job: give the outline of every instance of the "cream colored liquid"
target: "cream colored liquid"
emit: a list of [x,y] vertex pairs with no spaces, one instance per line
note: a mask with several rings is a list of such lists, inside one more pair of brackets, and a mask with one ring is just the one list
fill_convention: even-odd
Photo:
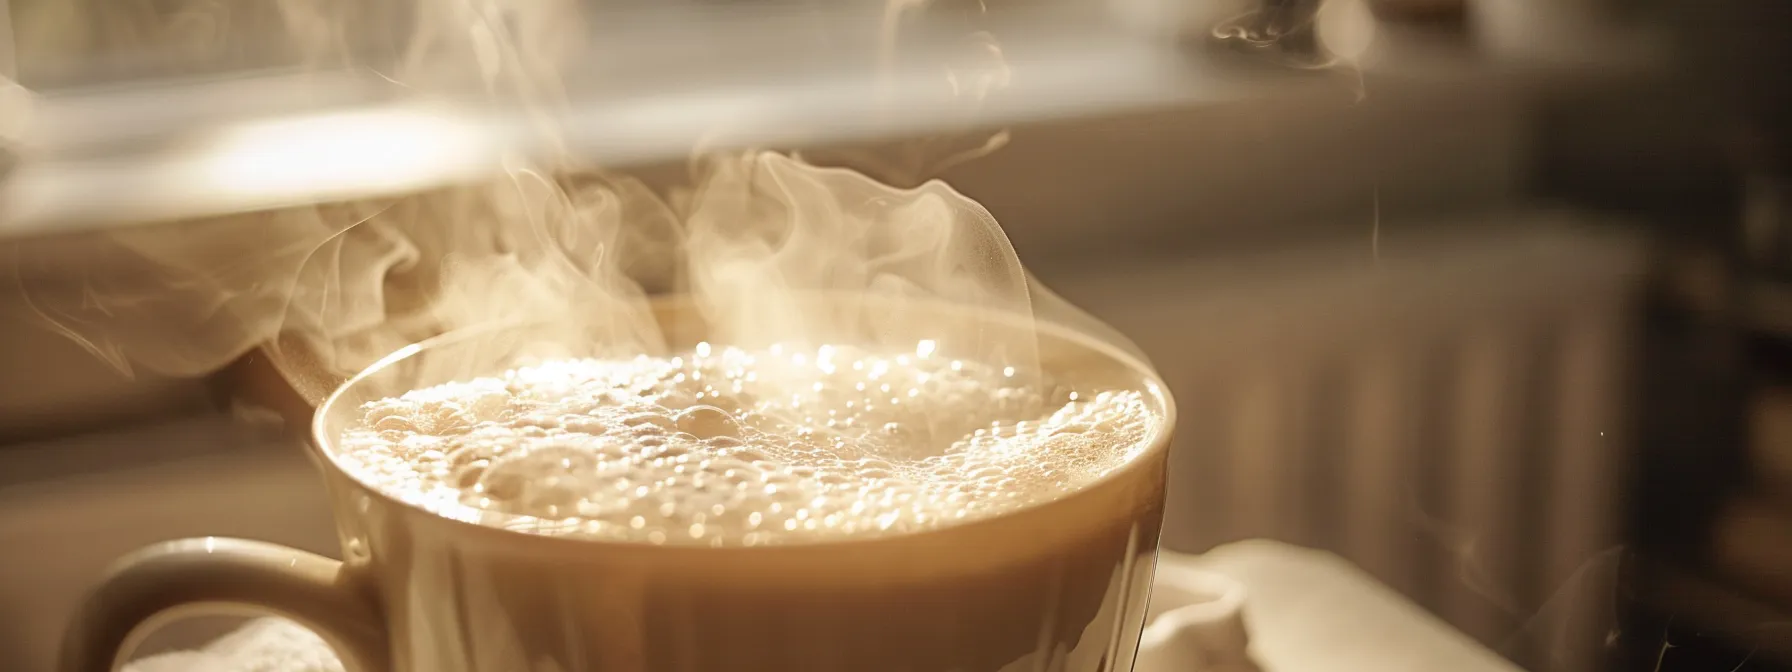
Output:
[[[1145,605],[1163,506],[1164,400],[1148,382],[1112,360],[1088,356],[1040,381],[998,366],[941,357],[925,341],[904,352],[864,352],[847,348],[742,350],[702,345],[677,357],[550,361],[488,378],[439,385],[364,404],[332,455],[354,477],[392,497],[450,518],[530,533],[527,538],[390,524],[399,515],[380,503],[365,516],[373,565],[404,580],[380,584],[400,642],[395,654],[403,672],[617,671],[1108,672],[1129,670]],[[564,544],[567,537],[610,543]]]
[[507,527],[657,544],[728,546],[810,542],[923,531],[988,518],[1064,497],[1126,464],[1157,428],[1155,414],[1139,391],[1078,390],[1074,385],[1017,384],[1014,369],[939,357],[922,341],[912,353],[880,354],[833,346],[751,352],[703,345],[679,357],[553,361],[493,377],[441,385],[366,404],[362,424],[343,437],[339,459],[352,472],[397,498],[437,510],[464,508],[511,514]]

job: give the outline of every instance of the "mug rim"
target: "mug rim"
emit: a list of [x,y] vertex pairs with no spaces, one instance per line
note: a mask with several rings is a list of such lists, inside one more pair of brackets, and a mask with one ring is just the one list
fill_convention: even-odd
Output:
[[[751,545],[712,546],[685,544],[655,544],[572,534],[566,535],[546,534],[511,528],[500,523],[535,518],[530,516],[477,509],[482,521],[462,519],[395,496],[374,485],[338,463],[330,447],[339,442],[329,434],[330,416],[362,381],[378,376],[404,360],[486,335],[523,328],[538,321],[505,321],[444,333],[399,348],[343,381],[316,407],[311,423],[308,445],[327,470],[345,478],[366,496],[438,524],[540,544],[562,545],[574,548],[622,547],[636,550],[653,549],[658,552],[767,553],[790,550],[865,546],[884,541],[967,530],[1066,501],[1068,495],[1017,510],[933,529],[812,541]],[[1169,388],[1149,362],[1106,340],[1060,322],[993,310],[987,319],[1008,321],[1032,318],[1036,334],[1049,332],[1058,338],[1105,357],[1140,377],[1142,391],[1157,400],[1160,422],[1143,441],[1146,445],[1140,456],[1167,450],[1175,428],[1177,408]],[[1116,469],[1073,491],[1070,495],[1097,490],[1144,462],[1137,456]],[[648,304],[659,309],[693,305],[691,294],[649,296]],[[926,301],[943,305],[959,305],[944,301]]]

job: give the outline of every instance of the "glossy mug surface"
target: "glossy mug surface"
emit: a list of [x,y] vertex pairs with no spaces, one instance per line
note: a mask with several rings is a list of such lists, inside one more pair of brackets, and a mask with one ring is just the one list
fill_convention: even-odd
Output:
[[[503,344],[527,341],[527,329],[449,337],[407,348],[351,380],[318,409],[312,436],[343,542],[344,562],[260,542],[226,539],[181,540],[143,550],[119,562],[73,623],[64,647],[64,672],[112,670],[154,621],[188,608],[222,604],[248,605],[290,617],[321,633],[352,671],[366,672],[500,672],[825,670],[947,672],[1130,670],[1142,630],[1163,510],[1165,457],[1174,410],[1166,392],[1147,366],[1110,345],[1054,325],[991,319],[989,329],[1036,329],[1042,371],[1073,373],[1079,380],[1143,391],[1161,421],[1138,456],[1086,487],[1046,503],[982,520],[915,533],[780,545],[717,548],[618,542],[530,533],[435,515],[360,481],[331,457],[345,431],[361,420],[361,405],[425,385],[496,373],[507,365]],[[671,343],[689,345],[702,338],[703,327],[688,304],[661,301],[655,311]]]

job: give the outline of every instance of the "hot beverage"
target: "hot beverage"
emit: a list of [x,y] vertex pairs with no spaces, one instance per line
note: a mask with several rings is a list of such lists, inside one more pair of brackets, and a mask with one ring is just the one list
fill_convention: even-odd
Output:
[[552,361],[491,377],[443,384],[364,404],[362,422],[344,436],[337,459],[352,473],[392,496],[433,510],[509,514],[489,517],[512,529],[637,543],[718,546],[835,542],[920,532],[994,517],[1063,498],[1127,466],[1160,428],[1158,414],[1138,390],[1098,390],[1053,383],[1017,383],[1014,369],[936,356],[933,341],[921,341],[912,352],[884,355],[836,346],[751,352],[702,344],[680,356]]
[[689,302],[654,306],[676,354],[620,358],[561,356],[588,348],[532,328],[508,327],[441,338],[403,350],[341,386],[317,411],[315,437],[342,537],[343,563],[252,541],[205,539],[145,552],[104,584],[70,634],[70,670],[104,670],[145,615],[191,603],[246,602],[289,614],[326,636],[353,668],[371,672],[623,672],[698,671],[1122,672],[1130,670],[1142,627],[1162,514],[1165,457],[1173,407],[1148,366],[1106,342],[1054,325],[931,303],[910,303],[915,328],[958,325],[978,352],[1017,352],[1025,367],[981,359],[941,342],[880,337],[882,345],[737,348],[700,342],[712,331]]
[[[540,614],[539,623],[513,623],[508,634],[484,626],[444,635],[467,640],[458,647],[418,647],[400,670],[495,670],[513,663],[495,644],[516,637],[568,670],[1130,670],[1161,515],[1163,399],[1145,376],[1103,360],[1029,376],[998,364],[950,358],[923,341],[897,352],[833,346],[747,350],[701,343],[677,356],[550,360],[365,401],[349,417],[332,457],[347,473],[395,500],[518,538],[604,543],[585,583],[541,580],[527,571],[540,554],[498,555],[462,561],[485,566],[485,580],[463,582],[451,595],[387,595],[387,603],[431,602],[432,608]],[[417,549],[369,548],[370,555],[419,567],[456,563]],[[481,639],[493,642],[492,662],[481,662]]]

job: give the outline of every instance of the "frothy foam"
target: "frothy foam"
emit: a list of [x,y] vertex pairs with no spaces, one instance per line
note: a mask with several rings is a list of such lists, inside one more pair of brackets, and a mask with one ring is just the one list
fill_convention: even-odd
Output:
[[1151,400],[1137,390],[1080,390],[1070,383],[1019,385],[1014,369],[939,357],[932,341],[921,341],[912,353],[879,353],[835,346],[798,350],[776,347],[754,352],[701,345],[679,357],[557,360],[491,377],[439,385],[364,404],[362,421],[343,435],[336,458],[346,469],[392,496],[453,517],[481,521],[481,512],[503,512],[502,525],[527,531],[663,544],[726,546],[800,542],[921,531],[994,516],[1061,498],[1120,468],[1146,448],[1160,421]]

